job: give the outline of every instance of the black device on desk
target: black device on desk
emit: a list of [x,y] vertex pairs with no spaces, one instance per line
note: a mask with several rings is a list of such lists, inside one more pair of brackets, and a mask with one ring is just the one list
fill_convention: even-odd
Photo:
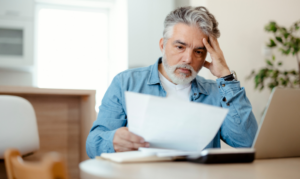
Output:
[[252,162],[255,158],[255,150],[252,148],[241,148],[237,149],[206,149],[202,151],[200,155],[192,155],[187,157],[186,159],[191,162],[198,163],[212,164],[215,163],[248,163]]

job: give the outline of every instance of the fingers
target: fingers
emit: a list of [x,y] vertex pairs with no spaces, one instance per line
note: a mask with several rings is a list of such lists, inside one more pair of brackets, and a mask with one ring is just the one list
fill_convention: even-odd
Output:
[[143,138],[132,133],[128,131],[124,131],[122,135],[120,135],[121,138],[126,140],[129,141],[136,143],[143,143],[145,142]]
[[137,149],[141,147],[149,147],[149,143],[145,142],[146,143],[136,143],[129,141],[125,140],[121,138],[122,139],[120,139],[117,141],[115,143],[120,146],[131,149]]
[[129,129],[125,127],[121,127],[123,128],[119,128],[116,132],[113,141],[114,148],[116,152],[118,152],[136,150],[141,147],[149,147],[149,143],[145,142],[143,138],[132,133],[127,130]]
[[140,148],[141,147],[149,147],[150,146],[149,143],[146,142],[142,144],[138,143],[133,143],[133,148],[136,149]]
[[213,48],[216,50],[218,47],[219,49],[219,44],[217,39],[215,37],[211,36],[209,36],[209,39]]
[[133,149],[134,147],[133,143],[129,141],[125,140],[121,138],[119,138],[119,139],[115,141],[115,144],[119,146],[121,146],[125,148]]
[[211,63],[207,61],[204,62],[204,67],[208,69],[210,69]]
[[210,54],[214,52],[214,50],[208,42],[206,38],[203,38],[203,42],[207,50]]
[[218,40],[214,37],[213,36],[209,36],[209,39],[211,43],[213,49],[218,53],[222,53],[222,51],[219,45],[219,44]]

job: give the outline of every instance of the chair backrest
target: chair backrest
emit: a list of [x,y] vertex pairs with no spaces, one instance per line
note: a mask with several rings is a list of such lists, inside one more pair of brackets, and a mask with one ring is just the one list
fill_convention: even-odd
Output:
[[68,179],[67,170],[64,162],[59,154],[54,152],[48,154],[43,157],[42,161],[38,162],[27,162],[23,161],[19,151],[16,149],[8,149],[5,153],[5,163],[8,179]]
[[26,99],[16,96],[4,95],[0,95],[0,144],[1,142],[0,149],[0,159],[4,159],[4,153],[7,148],[17,148],[20,152],[23,155],[34,152],[39,149],[39,140],[37,124],[34,110],[32,106]]

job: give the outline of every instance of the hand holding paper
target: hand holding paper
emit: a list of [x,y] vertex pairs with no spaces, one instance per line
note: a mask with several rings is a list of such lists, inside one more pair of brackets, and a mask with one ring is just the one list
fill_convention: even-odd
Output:
[[229,110],[218,107],[192,102],[188,102],[174,99],[165,98],[130,92],[125,92],[128,121],[129,132],[130,131],[139,136],[143,137],[146,141],[150,143],[150,147],[194,152],[198,152],[204,149],[214,137],[217,133]]
[[127,127],[121,127],[123,128],[119,128],[115,133],[113,141],[114,146],[114,150],[117,152],[121,152],[128,151],[136,150],[141,147],[149,147],[149,143],[145,142],[145,140],[141,137],[129,132]]

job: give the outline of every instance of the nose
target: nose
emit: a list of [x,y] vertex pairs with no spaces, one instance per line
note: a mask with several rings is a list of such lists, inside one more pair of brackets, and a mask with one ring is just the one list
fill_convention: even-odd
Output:
[[184,59],[182,59],[185,64],[190,64],[192,62],[192,58],[193,50],[192,50],[189,48],[187,48],[184,53],[183,58]]

